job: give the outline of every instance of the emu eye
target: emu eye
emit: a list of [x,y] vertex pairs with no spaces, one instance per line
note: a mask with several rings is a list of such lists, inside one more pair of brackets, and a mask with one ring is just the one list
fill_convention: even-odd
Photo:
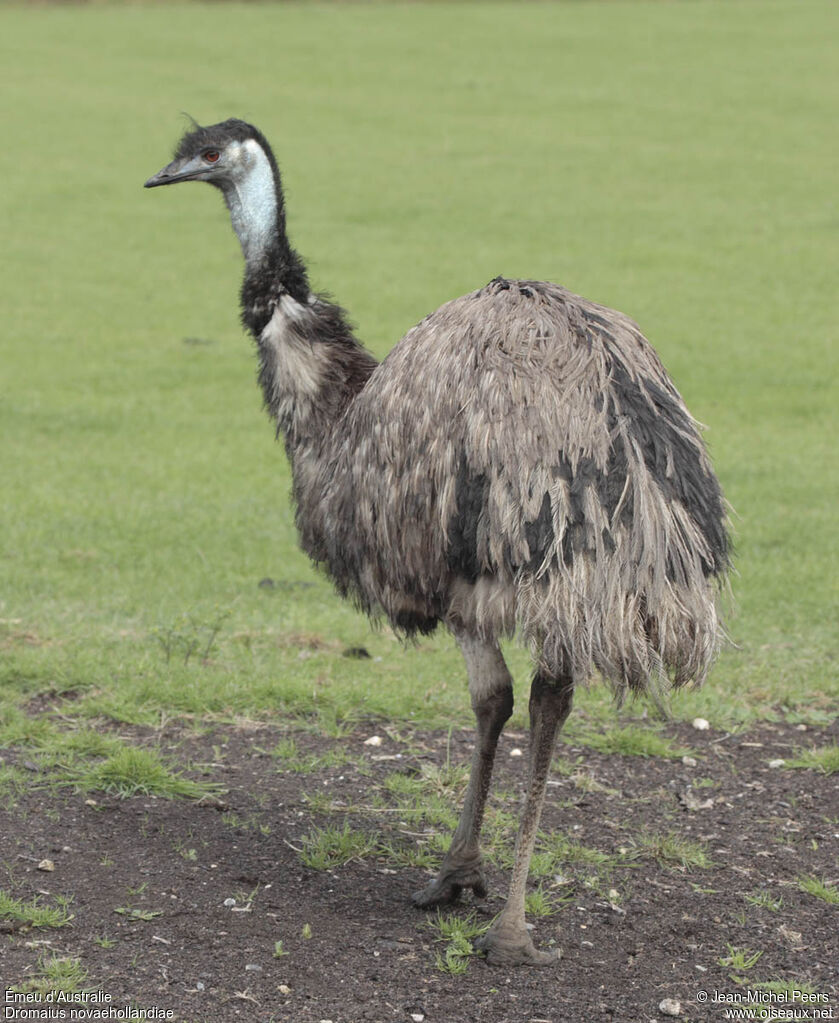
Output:
[[220,156],[219,152],[215,150],[209,150],[203,154],[203,158],[206,162],[211,163],[215,163],[219,160]]

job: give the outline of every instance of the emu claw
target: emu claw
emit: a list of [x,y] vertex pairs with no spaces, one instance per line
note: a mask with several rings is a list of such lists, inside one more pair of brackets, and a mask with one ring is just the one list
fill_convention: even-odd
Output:
[[448,869],[442,868],[437,878],[423,889],[413,893],[412,902],[417,908],[429,908],[440,905],[456,902],[464,888],[471,888],[477,898],[482,899],[487,896],[487,886],[483,872],[479,865],[463,866]]
[[527,931],[495,924],[484,935],[473,942],[475,949],[485,953],[487,961],[490,965],[509,966],[544,966],[555,964],[561,955],[560,949],[544,952],[536,949]]

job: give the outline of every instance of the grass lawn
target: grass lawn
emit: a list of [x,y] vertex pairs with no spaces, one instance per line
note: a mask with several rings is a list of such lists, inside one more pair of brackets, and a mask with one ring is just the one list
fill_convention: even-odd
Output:
[[[817,723],[835,713],[836,389],[831,390],[829,350],[836,337],[837,204],[835,2],[764,3],[119,5],[7,7],[0,11],[4,241],[0,474],[0,713],[6,742],[33,733],[19,706],[38,693],[74,693],[73,715],[151,724],[176,716],[266,719],[318,712],[325,727],[369,713],[437,725],[470,721],[461,657],[446,634],[407,649],[342,604],[296,546],[286,460],[260,408],[252,350],[238,324],[239,249],[218,194],[199,186],[144,194],[141,183],[165,162],[188,111],[204,123],[239,115],[259,124],[274,145],[287,187],[291,239],[310,263],[313,280],[351,310],[362,338],[380,357],[427,311],[499,274],[550,279],[634,315],[657,348],[706,434],[735,517],[737,564],[732,640],[704,691],[674,699],[676,717],[704,716],[719,726],[781,714]],[[615,717],[606,693],[596,688],[581,697],[582,722]],[[523,693],[528,660],[510,649]],[[349,646],[365,646],[369,661],[341,656]]]

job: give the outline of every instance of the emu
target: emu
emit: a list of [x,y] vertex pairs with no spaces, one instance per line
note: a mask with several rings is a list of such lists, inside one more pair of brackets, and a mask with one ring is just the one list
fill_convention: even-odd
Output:
[[402,636],[430,633],[441,622],[453,632],[465,659],[478,735],[462,814],[436,878],[412,898],[419,908],[453,902],[465,888],[486,896],[479,838],[497,742],[513,707],[512,683],[498,640],[516,634],[532,650],[529,771],[508,900],[481,943],[490,962],[545,965],[557,954],[536,950],[525,924],[525,890],[556,737],[571,709],[574,689],[597,671],[621,695],[702,680],[722,642],[715,597],[731,563],[725,503],[697,426],[654,351],[632,319],[547,282],[496,278],[483,288],[444,304],[407,333],[380,365],[356,340],[343,310],[310,288],[305,265],[288,240],[280,173],[265,135],[243,120],[231,119],[205,128],[195,124],[178,143],[173,160],[145,183],[145,188],[202,180],[221,189],[245,258],[240,314],[257,347],[261,393],[290,459],[300,545],[328,573],[338,590],[374,618],[383,616]]

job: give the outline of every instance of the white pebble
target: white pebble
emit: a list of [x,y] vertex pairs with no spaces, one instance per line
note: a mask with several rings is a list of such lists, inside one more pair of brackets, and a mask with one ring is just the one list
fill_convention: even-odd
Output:
[[513,748],[509,754],[512,757],[519,757],[523,756],[523,751],[519,748]]
[[411,1013],[411,1019],[416,1023],[423,1023],[425,1018],[424,1014],[420,1013]]
[[224,900],[223,905],[228,908],[233,908],[236,904],[236,898],[228,898]]
[[381,736],[377,735],[373,735],[364,741],[364,745],[368,746],[377,747],[381,746],[383,741]]
[[780,768],[785,766],[786,761],[780,758],[778,759],[773,759],[768,762],[768,766],[771,768]]
[[686,755],[682,757],[682,764],[689,767],[693,767],[697,766],[697,760],[691,756]]
[[250,972],[262,972],[262,967],[257,964],[249,964],[251,963],[245,965],[244,970]]
[[659,1009],[663,1014],[674,1017],[680,1015],[681,1011],[681,1003],[677,1000],[668,998],[663,1000],[659,1004]]
[[53,872],[55,869],[55,865],[53,861],[49,859],[42,859],[37,866],[37,870],[45,872]]
[[698,717],[692,720],[692,725],[694,729],[702,731],[710,729],[710,724],[708,720]]
[[203,982],[199,980],[196,984],[196,990],[199,991],[203,991],[205,990],[205,986]]

